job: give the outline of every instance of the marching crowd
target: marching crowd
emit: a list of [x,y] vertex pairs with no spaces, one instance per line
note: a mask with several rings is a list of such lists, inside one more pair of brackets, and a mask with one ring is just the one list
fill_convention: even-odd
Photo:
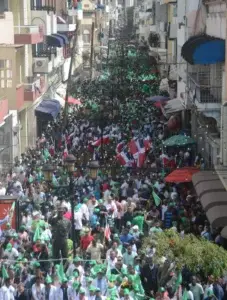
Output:
[[[160,287],[157,280],[159,268],[154,259],[155,249],[143,249],[142,244],[144,234],[151,237],[162,230],[172,228],[180,233],[182,237],[190,232],[221,245],[223,242],[219,231],[212,231],[200,204],[189,185],[166,183],[161,172],[163,160],[160,149],[156,162],[157,172],[140,170],[133,172],[127,166],[115,177],[100,172],[95,180],[84,170],[74,176],[73,181],[72,200],[68,196],[69,178],[62,165],[67,155],[88,147],[98,156],[94,143],[100,139],[101,129],[86,121],[78,121],[72,112],[69,124],[63,134],[60,129],[61,122],[49,123],[45,132],[37,142],[37,148],[29,150],[18,160],[4,182],[0,183],[0,195],[11,195],[17,197],[19,204],[20,225],[17,231],[12,227],[12,218],[15,208],[5,212],[5,217],[1,222],[1,245],[0,249],[1,269],[1,277],[0,300],[24,299],[43,300],[55,299],[64,300],[95,300],[108,299],[113,300],[155,299],[183,299],[187,300],[216,299],[220,300],[225,298],[225,282],[209,277],[206,283],[196,276],[187,275],[186,294],[182,292],[183,282],[179,285],[174,274]],[[162,140],[165,134],[163,124],[154,114],[144,129],[143,136],[151,135],[153,139]],[[180,160],[182,165],[197,164],[201,157],[194,158],[189,149],[183,149],[175,153],[175,168]],[[122,136],[117,125],[112,124],[104,129],[103,135],[121,142]],[[53,174],[51,183],[45,181],[42,166],[46,163],[51,163],[58,167]],[[72,201],[73,201],[75,207],[72,218]]]

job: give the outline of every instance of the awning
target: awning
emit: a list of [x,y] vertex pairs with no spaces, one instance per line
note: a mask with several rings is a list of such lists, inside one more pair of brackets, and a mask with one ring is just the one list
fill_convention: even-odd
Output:
[[163,108],[163,114],[166,115],[170,115],[170,114],[184,110],[185,108],[181,99],[176,98],[176,99],[169,100],[165,106]]
[[182,47],[181,51],[181,55],[188,63],[192,65],[197,64],[214,64],[222,62],[226,61],[225,60],[225,40],[205,34],[198,34],[200,35],[193,36],[188,39],[184,44]]
[[56,118],[60,112],[61,108],[61,106],[58,100],[43,100],[40,104],[35,110],[35,113],[36,117],[47,121],[52,120]]
[[67,36],[68,35],[66,35],[62,33],[61,34],[59,33],[55,34],[53,34],[53,36],[57,36],[63,39],[64,43],[65,44],[69,44],[69,40]]
[[54,35],[50,35],[46,36],[46,42],[48,46],[55,47],[63,47],[65,44],[65,40],[63,38],[56,34],[52,34]]
[[210,223],[214,227],[222,227],[227,226],[227,192],[218,176],[216,172],[210,171],[202,171],[197,173],[192,176],[192,181],[196,192],[199,198],[205,212]]

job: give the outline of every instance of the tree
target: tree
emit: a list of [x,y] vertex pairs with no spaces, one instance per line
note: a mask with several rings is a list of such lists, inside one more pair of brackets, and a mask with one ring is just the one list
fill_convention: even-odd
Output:
[[143,242],[143,249],[148,252],[152,247],[156,248],[155,256],[154,258],[156,262],[162,262],[166,260],[171,263],[171,268],[168,270],[174,270],[178,272],[182,270],[185,267],[190,271],[196,274],[200,274],[201,276],[206,277],[211,274],[217,278],[221,276],[226,272],[227,268],[227,252],[221,247],[202,238],[198,238],[192,234],[185,235],[184,239],[176,232],[172,229],[159,233],[155,234],[155,236],[145,238]]

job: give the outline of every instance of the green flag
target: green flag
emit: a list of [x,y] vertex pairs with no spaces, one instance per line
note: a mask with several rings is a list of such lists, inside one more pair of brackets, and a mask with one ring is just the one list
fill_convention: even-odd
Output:
[[182,283],[182,273],[180,272],[179,271],[178,275],[175,285],[175,290],[177,290]]
[[159,206],[161,202],[161,200],[157,194],[153,191],[152,190],[152,195],[156,206]]
[[33,239],[33,242],[37,242],[36,241],[41,239],[41,234],[39,226],[39,224],[36,228]]
[[57,272],[59,280],[62,281],[63,281],[64,277],[65,279],[64,268],[62,260],[59,266],[58,271],[59,272]]
[[183,293],[182,300],[188,300],[188,291],[185,289]]
[[2,267],[2,275],[3,279],[8,279],[9,277],[8,273],[4,265]]

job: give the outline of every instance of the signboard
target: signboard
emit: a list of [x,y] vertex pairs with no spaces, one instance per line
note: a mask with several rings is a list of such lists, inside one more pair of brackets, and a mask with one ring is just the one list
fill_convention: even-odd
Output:
[[[15,202],[16,202],[16,198],[15,197],[5,196],[4,197],[0,197],[0,220],[4,219],[9,212],[14,202]],[[15,208],[11,218],[11,224],[12,228],[16,230],[17,228],[17,207],[16,203],[15,204]],[[6,224],[5,224],[1,226],[2,231],[3,230],[6,228]]]

